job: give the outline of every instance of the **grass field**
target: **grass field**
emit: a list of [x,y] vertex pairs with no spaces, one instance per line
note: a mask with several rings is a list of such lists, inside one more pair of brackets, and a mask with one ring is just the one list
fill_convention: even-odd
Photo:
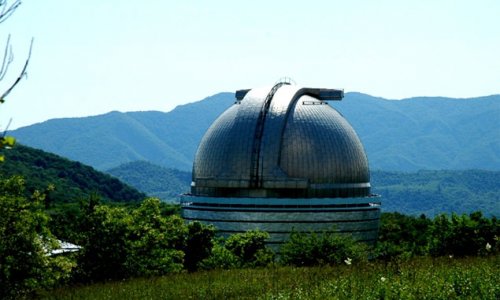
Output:
[[338,266],[330,266],[307,268],[281,267],[273,267],[258,269],[221,270],[215,271],[177,274],[162,277],[96,284],[88,286],[68,287],[42,293],[41,297],[45,299],[221,299],[496,299],[500,299],[500,256],[455,259],[448,257],[436,258],[418,258],[402,262],[376,262]]

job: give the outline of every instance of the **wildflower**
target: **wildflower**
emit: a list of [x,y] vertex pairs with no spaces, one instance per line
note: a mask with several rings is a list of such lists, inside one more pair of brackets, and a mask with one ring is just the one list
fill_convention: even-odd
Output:
[[453,255],[449,255],[449,258],[452,259],[453,257]]
[[351,265],[352,263],[352,259],[350,258],[345,259],[344,261],[347,265]]
[[382,276],[380,279],[383,283],[384,282],[386,281],[386,278]]
[[485,247],[487,251],[490,251],[492,247],[489,243],[488,244],[487,242]]

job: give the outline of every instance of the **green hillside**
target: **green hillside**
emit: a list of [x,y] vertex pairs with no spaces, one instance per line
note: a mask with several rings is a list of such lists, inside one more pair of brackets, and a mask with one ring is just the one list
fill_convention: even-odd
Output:
[[145,161],[138,161],[124,164],[116,168],[111,169],[106,172],[118,178],[124,182],[133,186],[139,190],[146,192],[150,196],[157,197],[165,201],[178,201],[178,196],[189,191],[189,185],[191,181],[191,173],[174,169],[165,168]]
[[488,216],[500,216],[500,172],[496,171],[468,170],[451,171],[446,169],[439,171],[421,171],[413,173],[390,172],[374,171],[371,176],[372,192],[380,194],[384,212],[398,212],[416,215],[424,213],[428,216],[434,216],[441,213],[470,213],[476,211],[481,211]]
[[[365,147],[372,169],[380,170],[413,172],[423,169],[435,170],[446,169],[462,170],[471,169],[500,170],[500,95],[465,99],[457,99],[437,97],[424,97],[399,100],[389,100],[358,93],[347,93],[343,101],[333,101],[329,104],[339,110],[355,128]],[[190,171],[195,152],[203,134],[216,117],[234,102],[234,93],[221,93],[197,102],[180,106],[168,113],[155,111],[122,113],[112,112],[104,115],[82,118],[55,119],[16,130],[10,133],[22,143],[76,160],[102,170],[113,168],[128,162],[142,160],[170,168]]]
[[58,156],[53,154],[21,145],[16,145],[14,148],[2,151],[6,158],[4,162],[0,164],[0,176],[5,177],[16,175],[20,175],[24,177],[26,186],[26,192],[31,195],[34,190],[46,191],[49,185],[53,185],[54,190],[48,192],[47,197],[47,205],[69,203],[74,203],[87,198],[91,195],[98,195],[103,201],[114,202],[138,202],[145,198],[145,194],[123,183],[117,179],[107,174],[97,171],[91,167]]

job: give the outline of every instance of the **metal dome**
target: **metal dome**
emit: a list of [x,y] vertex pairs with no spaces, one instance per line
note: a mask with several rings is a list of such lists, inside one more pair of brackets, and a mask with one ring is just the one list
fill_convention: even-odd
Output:
[[342,100],[343,91],[331,89],[299,88],[286,82],[281,82],[270,88],[237,91],[235,104],[223,113],[206,132],[199,146],[193,166],[193,179],[191,193],[181,196],[181,213],[184,219],[214,225],[222,236],[258,229],[268,232],[270,236],[266,243],[278,250],[280,245],[285,242],[293,231],[322,233],[331,232],[351,236],[357,240],[372,244],[377,240],[380,215],[380,201],[378,195],[371,195],[370,190],[368,162],[361,143],[353,129],[340,113],[327,104],[326,100]]
[[340,100],[343,96],[342,90],[302,88],[284,83],[279,83],[271,88],[267,88],[237,91],[235,104],[223,113],[212,125],[204,136],[197,151],[193,167],[193,180],[191,193],[196,196],[223,197],[261,197],[290,198],[365,197],[370,195],[369,171],[367,158],[362,145],[356,133],[342,115],[328,104],[325,100]]

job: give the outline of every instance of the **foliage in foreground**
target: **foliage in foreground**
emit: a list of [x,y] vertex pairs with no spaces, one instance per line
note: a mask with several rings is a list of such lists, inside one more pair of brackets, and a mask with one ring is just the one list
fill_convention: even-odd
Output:
[[261,267],[269,266],[274,260],[274,253],[270,248],[266,247],[265,241],[269,238],[269,233],[257,230],[252,230],[244,233],[234,234],[225,239],[221,238],[216,240],[209,256],[199,263],[199,268],[207,270],[212,269],[231,269],[238,268]]
[[53,249],[57,248],[59,243],[52,235],[47,226],[48,218],[43,211],[43,195],[35,193],[29,198],[24,197],[24,180],[20,177],[13,177],[6,180],[0,180],[0,299],[7,298],[14,298],[40,288],[49,288],[63,282],[69,278],[71,269],[75,266],[73,261],[66,257],[48,255]]
[[[268,267],[276,263],[293,266],[359,264],[365,262],[369,256],[382,261],[392,262],[417,256],[452,256],[456,257],[473,255],[484,256],[498,255],[500,234],[497,218],[484,218],[480,212],[467,215],[439,216],[433,219],[411,217],[398,214],[383,214],[379,243],[369,254],[365,246],[355,242],[350,237],[341,237],[333,232],[317,233],[293,233],[290,239],[282,248],[280,261],[276,261],[273,252],[264,244],[269,234],[257,230],[233,235],[226,238],[215,238],[215,227],[195,222],[187,225],[173,210],[166,208],[157,198],[148,198],[137,207],[102,204],[95,195],[82,202],[74,218],[65,218],[74,222],[70,241],[83,247],[74,257],[51,257],[46,254],[57,244],[49,229],[48,217],[43,210],[43,195],[36,193],[29,200],[22,192],[22,178],[0,179],[1,212],[0,217],[0,266],[2,287],[8,287],[9,295],[19,295],[65,283],[71,273],[72,283],[84,283],[144,277],[160,276],[187,271],[192,272],[199,270]],[[56,232],[65,233],[59,229],[55,227]]]
[[364,262],[355,266],[351,265],[329,266],[303,268],[289,267],[273,267],[253,269],[215,270],[206,272],[184,273],[146,279],[137,279],[73,288],[64,288],[45,293],[41,298],[60,299],[272,299],[500,299],[500,273],[498,272],[499,256],[473,257],[457,259],[446,257],[436,258],[422,257],[409,260],[386,263],[381,261],[375,262]]
[[[77,257],[78,264],[75,279],[83,282],[146,276],[156,276],[181,271],[184,267],[184,263],[197,265],[193,260],[206,258],[196,253],[196,249],[190,252],[190,256],[185,259],[185,250],[189,241],[193,242],[201,234],[213,234],[215,230],[211,227],[185,224],[183,220],[177,215],[163,215],[160,201],[155,198],[147,198],[138,208],[132,209],[124,207],[112,207],[93,201],[87,203],[87,211],[81,221],[82,239],[80,244],[84,247]],[[207,245],[198,245],[202,250]]]
[[433,219],[428,219],[423,215],[419,217],[406,216],[399,213],[388,213],[382,214],[378,240],[375,254],[378,259],[390,260],[398,257],[431,256],[466,256],[485,255],[500,252],[500,226],[496,217],[488,218],[484,217],[481,212],[475,212],[468,215],[459,215],[453,214],[449,216],[443,214],[437,216]]
[[350,264],[354,261],[356,263],[367,260],[368,256],[368,248],[365,244],[356,242],[348,236],[343,236],[333,233],[326,232],[322,234],[310,233],[312,234],[305,234],[297,232],[292,232],[289,240],[281,247],[281,262],[285,265],[304,266],[336,265],[344,263]]

